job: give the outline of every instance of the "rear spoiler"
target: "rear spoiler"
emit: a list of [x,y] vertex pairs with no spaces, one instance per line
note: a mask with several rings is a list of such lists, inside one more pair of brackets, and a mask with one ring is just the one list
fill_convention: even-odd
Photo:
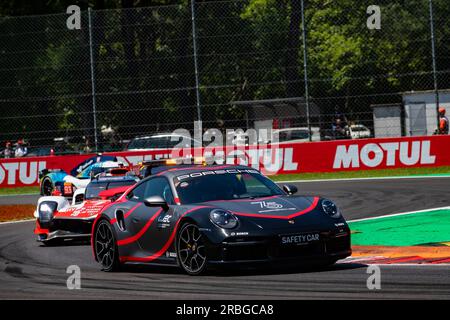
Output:
[[149,161],[144,161],[137,165],[138,166],[133,166],[134,173],[142,178],[144,178],[156,173],[152,169],[159,168],[163,170],[158,170],[158,173],[162,171],[167,167],[177,167],[199,165],[206,165],[205,158],[201,157],[200,158],[196,157],[190,158],[166,159],[151,160]]
[[99,197],[103,200],[107,200],[110,199],[114,201],[115,199],[112,198],[118,197],[125,193],[126,191],[132,187],[133,186],[122,186],[120,187],[114,188],[102,191],[99,193]]
[[121,166],[123,167],[111,168],[101,173],[96,175],[95,178],[110,176],[124,176],[128,174],[129,172],[133,170],[133,168],[128,166]]
[[39,172],[39,179],[41,179],[46,175],[49,173],[60,172],[64,172],[64,170],[60,169],[44,169],[40,171]]

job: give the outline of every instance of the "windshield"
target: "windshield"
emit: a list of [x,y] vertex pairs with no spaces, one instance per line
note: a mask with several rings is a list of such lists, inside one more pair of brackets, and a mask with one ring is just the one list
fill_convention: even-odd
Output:
[[123,181],[110,181],[100,182],[90,183],[86,188],[85,195],[85,199],[88,200],[99,199],[99,193],[105,190],[107,190],[124,186],[130,186],[136,184],[136,181],[130,180],[125,180]]
[[131,141],[128,146],[128,150],[137,149],[156,149],[173,148],[178,145],[182,142],[184,143],[183,147],[190,147],[194,145],[193,140],[188,137],[179,136],[175,135],[169,136],[157,136],[142,138],[137,138]]
[[287,131],[281,131],[278,133],[279,137],[278,137],[280,142],[283,142],[291,140],[305,139],[309,139],[309,135],[308,130],[291,130]]
[[230,200],[271,196],[285,194],[277,185],[267,178],[263,176],[258,172],[254,170],[219,170],[217,171],[210,171],[198,172],[186,175],[182,175],[174,178],[174,182],[177,192],[182,204],[200,203],[202,202],[220,200]]
[[168,137],[148,137],[150,138],[145,138],[137,139],[131,142],[129,148],[130,149],[146,149],[163,148],[167,148],[167,144],[169,139]]

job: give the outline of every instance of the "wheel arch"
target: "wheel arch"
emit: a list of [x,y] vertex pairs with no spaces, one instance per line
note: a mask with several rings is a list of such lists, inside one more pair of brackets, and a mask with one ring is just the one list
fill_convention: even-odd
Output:
[[182,226],[187,223],[192,223],[197,225],[200,223],[192,217],[190,216],[186,216],[181,218],[178,224],[176,232],[178,233]]

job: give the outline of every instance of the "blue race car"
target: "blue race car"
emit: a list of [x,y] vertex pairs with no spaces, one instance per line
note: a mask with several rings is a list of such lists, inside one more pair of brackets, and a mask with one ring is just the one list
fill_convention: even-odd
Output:
[[88,159],[73,169],[68,173],[60,169],[45,169],[39,172],[40,186],[40,194],[43,196],[51,196],[55,191],[63,196],[68,197],[73,196],[75,190],[81,188],[85,188],[92,178],[102,173],[109,173],[112,175],[125,175],[130,169],[126,167],[113,156],[107,156],[99,155]]

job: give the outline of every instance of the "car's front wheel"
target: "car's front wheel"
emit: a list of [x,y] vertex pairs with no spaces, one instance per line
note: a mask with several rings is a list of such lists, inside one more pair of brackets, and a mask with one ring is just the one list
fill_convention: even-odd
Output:
[[103,271],[109,272],[118,270],[120,266],[117,243],[112,229],[110,223],[106,220],[101,220],[97,225],[94,234],[94,249],[97,260],[101,265]]
[[185,223],[180,229],[177,239],[177,253],[180,264],[184,271],[190,275],[198,275],[204,273],[207,267],[207,259],[205,247],[205,240],[203,235],[197,225],[190,223]]

